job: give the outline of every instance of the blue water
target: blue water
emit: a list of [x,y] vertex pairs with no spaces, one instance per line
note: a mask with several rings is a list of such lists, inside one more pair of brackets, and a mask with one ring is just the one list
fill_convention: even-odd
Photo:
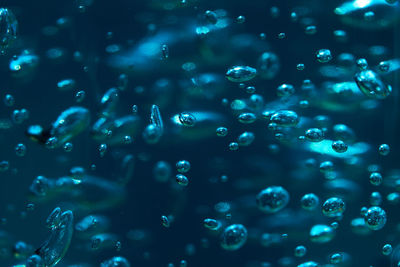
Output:
[[399,0],[265,1],[178,0],[114,1],[89,0],[45,1],[2,1],[0,8],[0,111],[0,181],[0,266],[48,267],[189,266],[287,267],[294,266],[400,266],[399,209],[400,200],[399,135],[400,4]]

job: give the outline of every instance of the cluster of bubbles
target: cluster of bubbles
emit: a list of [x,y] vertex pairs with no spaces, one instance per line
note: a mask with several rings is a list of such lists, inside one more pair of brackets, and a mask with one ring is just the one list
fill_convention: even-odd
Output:
[[[21,199],[9,197],[14,188],[3,190],[6,209],[2,210],[0,234],[0,266],[33,267],[66,266],[70,267],[191,266],[297,267],[400,266],[399,216],[397,210],[400,204],[400,168],[396,165],[397,145],[400,61],[399,46],[392,34],[400,25],[400,4],[398,0],[348,0],[336,5],[312,1],[295,3],[290,7],[270,6],[268,14],[262,1],[254,1],[264,10],[253,10],[252,4],[241,1],[153,0],[132,4],[119,1],[110,8],[97,0],[77,0],[62,4],[65,14],[54,8],[60,18],[41,28],[41,38],[52,41],[30,41],[38,32],[28,33],[17,28],[29,29],[29,6],[0,8],[0,62],[5,80],[2,86],[16,87],[3,92],[3,108],[10,113],[0,119],[4,150],[11,146],[14,155],[0,160],[0,173],[7,177],[21,177],[21,181],[10,181],[10,188],[24,186],[23,207],[19,217],[14,215],[21,205]],[[99,28],[91,29],[96,12],[116,15],[115,20],[132,19],[112,31]],[[265,33],[251,23],[263,20],[277,27]],[[52,83],[53,91],[35,87],[48,78]],[[139,5],[144,11],[127,8],[134,16],[124,14],[125,5]],[[126,25],[135,25],[138,35],[129,40],[132,30]],[[39,245],[36,232],[48,235]],[[373,36],[383,39],[383,45],[376,45]],[[25,224],[20,231],[10,222],[18,221],[15,225]],[[27,227],[32,234],[23,236]],[[234,14],[240,10],[248,14]]]

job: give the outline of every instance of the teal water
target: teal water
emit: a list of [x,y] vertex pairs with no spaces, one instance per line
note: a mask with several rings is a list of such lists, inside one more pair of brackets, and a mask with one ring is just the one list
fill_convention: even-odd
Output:
[[141,1],[68,0],[44,1],[2,1],[0,8],[0,113],[0,204],[0,266],[45,267],[49,266],[82,267],[172,266],[302,267],[319,266],[400,267],[400,197],[399,134],[400,4],[398,0],[266,1],[151,0]]

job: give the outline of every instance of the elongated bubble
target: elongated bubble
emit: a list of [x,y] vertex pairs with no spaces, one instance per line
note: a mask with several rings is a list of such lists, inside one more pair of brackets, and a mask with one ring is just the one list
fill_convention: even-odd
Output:
[[387,97],[391,94],[392,90],[391,86],[390,85],[386,85],[381,79],[378,74],[371,70],[365,70],[358,72],[354,77],[357,85],[361,91],[363,93],[367,96],[371,98],[378,99],[383,99]]
[[101,105],[102,111],[102,115],[106,117],[108,117],[114,115],[119,104],[119,90],[115,88],[110,88],[110,89],[106,91],[106,92],[101,99],[100,103]]
[[61,208],[57,207],[52,212],[48,217],[46,221],[46,226],[51,229],[53,229],[59,226],[61,219]]
[[257,72],[256,69],[253,68],[248,66],[235,66],[231,68],[226,72],[226,76],[229,81],[236,82],[244,82],[248,81],[252,79],[256,76]]
[[[72,238],[73,230],[73,215],[72,211],[67,211],[63,212],[59,217],[59,221],[54,219],[52,224],[57,223],[59,224],[53,225],[51,232],[50,237],[45,241],[41,247],[36,250],[36,254],[41,257],[45,266],[54,266],[63,258],[67,251],[69,247]],[[58,212],[59,208],[56,209]]]
[[140,117],[136,115],[126,115],[128,116],[119,117],[114,119],[110,119],[103,117],[99,118],[93,125],[91,129],[91,136],[98,142],[105,143],[111,145],[116,145],[125,143],[126,141],[125,137],[129,136],[132,138],[136,137],[140,132],[139,129],[141,125]]
[[103,232],[108,229],[110,225],[110,221],[109,220],[106,216],[101,215],[97,215],[93,214],[95,215],[89,215],[85,217],[75,225],[75,229],[80,236],[83,237],[89,237],[98,233]]
[[142,135],[144,140],[149,144],[154,144],[158,142],[163,134],[164,130],[163,120],[162,119],[160,111],[157,105],[152,105],[151,110],[150,120],[150,124],[145,128]]
[[12,11],[6,8],[0,8],[0,54],[4,54],[6,50],[13,42],[16,38],[17,35],[18,23]]
[[160,134],[161,135],[163,134],[164,130],[164,126],[160,111],[158,106],[156,105],[152,105],[151,110],[150,122],[159,128]]
[[89,126],[90,120],[90,113],[88,109],[81,107],[71,107],[61,113],[60,115],[52,125],[52,130],[51,128],[50,134],[54,137],[58,139],[58,143],[62,144],[70,140],[74,137],[79,134],[83,131]]
[[289,110],[280,110],[273,114],[270,119],[272,121],[271,122],[275,123],[279,126],[286,127],[293,127],[297,125],[299,121],[299,118],[296,112]]

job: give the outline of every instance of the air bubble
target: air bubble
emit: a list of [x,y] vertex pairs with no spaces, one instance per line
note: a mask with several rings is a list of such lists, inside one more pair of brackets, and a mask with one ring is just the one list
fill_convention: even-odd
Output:
[[318,196],[312,193],[308,193],[310,194],[305,194],[301,199],[301,205],[303,209],[308,210],[315,210],[316,208],[319,204],[319,200]]
[[85,99],[86,93],[85,91],[81,90],[82,91],[78,91],[75,95],[75,101],[78,103],[80,103]]
[[318,128],[310,128],[305,132],[305,136],[308,141],[313,142],[322,142],[320,141],[324,140],[324,134],[322,130]]
[[43,266],[43,262],[42,258],[38,255],[33,255],[29,257],[26,262],[26,267],[41,267]]
[[54,149],[58,146],[59,142],[57,138],[55,137],[51,137],[48,139],[47,140],[45,144],[46,148],[50,149]]
[[390,255],[392,253],[393,249],[391,245],[389,244],[385,244],[382,248],[382,254],[386,256]]
[[248,66],[235,66],[231,68],[226,72],[226,77],[229,81],[236,82],[244,82],[252,80],[256,75],[257,73],[256,69],[253,68]]
[[373,206],[377,206],[381,205],[383,200],[382,195],[378,192],[372,192],[370,196],[370,204]]
[[246,92],[246,93],[250,94],[254,94],[256,92],[256,88],[253,86],[248,86],[248,88],[247,86],[245,90]]
[[300,71],[301,71],[305,69],[305,64],[301,63],[300,63],[296,65],[296,69]]
[[278,18],[280,14],[280,9],[278,7],[274,6],[270,8],[270,11],[271,17],[276,18]]
[[208,10],[206,11],[205,11],[204,15],[208,23],[209,22],[211,24],[216,24],[218,21],[218,17],[216,13],[212,11]]
[[244,124],[249,124],[253,123],[256,119],[256,118],[255,114],[251,113],[243,113],[238,116],[238,121]]
[[216,132],[217,136],[221,137],[225,137],[228,133],[228,129],[225,127],[218,127],[216,130]]
[[328,199],[324,202],[324,203],[322,207],[322,211],[325,216],[330,217],[338,217],[342,216],[343,212],[344,212],[346,207],[345,203],[341,198],[333,197]]
[[196,119],[195,116],[190,113],[186,112],[183,112],[179,114],[179,120],[182,124],[183,126],[188,127],[194,127],[196,123]]
[[74,79],[65,79],[63,80],[59,80],[61,81],[57,82],[57,89],[61,91],[69,91],[75,89],[76,85],[76,83]]
[[162,45],[161,49],[162,53],[162,57],[164,60],[168,59],[169,55],[169,50],[168,45],[164,44],[165,45]]
[[257,64],[257,69],[260,76],[265,79],[273,79],[278,73],[280,69],[280,62],[279,58],[275,53],[269,52],[264,52],[259,58]]
[[295,257],[302,257],[306,255],[307,250],[305,246],[300,246],[302,245],[298,246],[295,248],[294,253]]
[[283,187],[279,186],[271,186],[261,191],[256,197],[257,204],[260,210],[267,213],[273,213],[278,211],[286,207],[289,202],[290,196],[289,198],[289,194]]
[[368,63],[366,59],[365,58],[362,58],[358,59],[356,63],[358,68],[361,70],[366,70],[368,67]]
[[387,85],[380,79],[379,75],[371,70],[364,70],[355,74],[354,79],[358,87],[361,91],[362,93],[371,98],[376,99],[383,99],[387,97],[391,94],[393,88],[389,85]]
[[246,243],[247,239],[247,230],[243,225],[239,224],[234,224],[225,228],[221,236],[221,247],[226,250],[237,250],[239,249]]
[[282,39],[286,38],[286,33],[282,32],[278,34],[278,39]]
[[68,142],[64,144],[63,148],[65,152],[71,152],[73,148],[73,144],[69,142]]
[[239,144],[236,142],[231,142],[228,146],[229,150],[231,151],[235,151],[239,149]]
[[126,258],[119,256],[117,256],[110,259],[103,261],[100,265],[100,267],[129,267],[131,266],[129,262]]
[[343,153],[347,151],[348,147],[348,145],[344,142],[341,140],[337,140],[339,141],[334,141],[332,144],[332,148],[335,152],[339,153]]
[[169,228],[170,226],[170,221],[168,217],[164,215],[161,216],[161,220],[162,226],[164,226],[165,228]]
[[189,171],[191,167],[190,162],[186,160],[181,160],[176,163],[176,167],[177,171],[181,173],[185,173]]
[[381,174],[377,172],[374,172],[370,174],[369,179],[370,183],[373,185],[378,186],[382,183],[383,179],[383,178]]
[[382,229],[385,225],[387,220],[386,213],[382,208],[375,206],[371,207],[370,207],[364,215],[364,219],[366,224],[369,229],[374,230],[378,230]]
[[270,118],[271,122],[276,123],[276,125],[284,127],[293,127],[297,125],[299,121],[299,118],[296,112],[289,110],[280,110],[272,115]]
[[15,41],[17,37],[18,21],[17,21],[15,16],[12,11],[6,8],[0,8],[0,23],[1,27],[0,38],[0,53],[4,55],[6,51],[11,44]]
[[334,170],[334,166],[333,162],[329,161],[325,161],[320,164],[319,168],[322,173],[326,173],[331,172]]
[[389,71],[390,69],[390,62],[386,61],[382,61],[380,62],[378,67],[381,72],[385,73]]
[[240,24],[244,23],[246,19],[245,18],[245,17],[241,15],[236,18],[236,23]]
[[13,106],[15,102],[15,101],[14,97],[10,94],[6,94],[3,101],[4,101],[4,104],[9,107]]
[[240,135],[237,139],[237,144],[238,142],[239,146],[248,146],[254,142],[255,137],[254,133],[250,132],[245,132],[241,134]]
[[343,255],[340,253],[336,253],[332,254],[330,258],[330,262],[333,264],[337,264],[341,263],[343,259]]
[[161,182],[167,182],[171,175],[172,169],[169,163],[164,161],[160,161],[156,163],[153,169],[153,174],[156,181]]
[[295,93],[295,89],[294,89],[293,85],[289,84],[281,84],[277,89],[277,93],[278,97],[288,97],[294,94]]
[[332,57],[331,52],[329,49],[321,49],[317,51],[316,56],[317,60],[321,63],[326,63],[330,61],[331,61]]
[[100,157],[104,157],[105,153],[107,152],[107,148],[108,148],[106,144],[100,144],[98,148],[98,150]]
[[379,147],[379,154],[383,156],[387,156],[390,152],[390,146],[386,144],[381,144]]
[[188,185],[189,181],[187,177],[186,176],[181,174],[177,174],[176,177],[176,181],[180,186],[184,186],[184,187]]
[[17,156],[21,157],[25,156],[26,152],[26,146],[24,144],[20,143],[21,144],[17,144],[16,148],[15,146],[15,151]]
[[214,219],[210,219],[208,218],[203,221],[203,225],[207,228],[214,231],[218,230],[221,226],[221,223],[218,221]]
[[305,30],[305,33],[308,35],[313,35],[317,33],[317,27],[314,25],[309,25],[311,26],[307,26]]
[[335,235],[335,231],[334,230],[331,226],[325,225],[315,225],[311,228],[310,233],[310,237],[312,242],[319,243],[325,243],[329,242],[333,239]]
[[131,110],[134,115],[136,115],[138,111],[138,106],[136,105],[132,105],[132,106]]

